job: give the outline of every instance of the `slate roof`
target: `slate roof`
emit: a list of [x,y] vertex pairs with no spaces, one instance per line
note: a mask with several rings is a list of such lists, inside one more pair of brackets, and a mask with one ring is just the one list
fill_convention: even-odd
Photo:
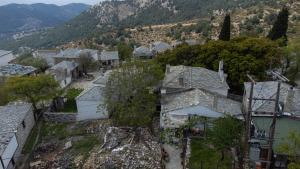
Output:
[[[224,74],[224,78],[223,82],[218,72],[199,67],[194,67],[179,65],[181,66],[169,66],[169,73],[167,69],[166,71],[165,78],[164,77],[163,83],[163,87],[166,88],[178,88],[176,89],[185,88],[193,88],[204,89],[208,91],[211,91],[221,89],[228,90],[229,88],[228,84],[226,82],[226,74]],[[183,80],[184,86],[180,85],[179,80],[179,78],[183,78]]]
[[71,71],[77,68],[79,65],[78,63],[69,61],[63,61],[59,63],[50,68],[50,70],[53,70],[64,69],[62,70],[66,69]]
[[112,73],[112,70],[110,70],[106,71],[103,75],[101,75],[94,80],[93,83],[93,84],[98,85],[105,86],[111,73]]
[[133,54],[135,57],[151,57],[153,56],[153,52],[150,50],[151,49],[145,46],[141,46],[139,47],[134,49]]
[[22,76],[25,75],[30,74],[36,71],[37,69],[31,66],[25,66],[17,64],[10,64],[2,66],[0,68],[0,76],[13,76],[18,75]]
[[167,50],[172,49],[172,46],[167,43],[159,41],[153,43],[152,42],[151,47],[152,45],[151,50],[156,52],[159,53],[165,52]]
[[[281,83],[280,98],[280,103],[283,103],[284,112],[292,113],[298,116],[300,116],[300,89],[294,88],[292,90],[292,86],[289,85],[285,83]],[[253,97],[258,98],[275,99],[276,97],[278,82],[274,81],[267,81],[265,82],[259,82],[254,85]],[[257,101],[253,101],[252,106],[253,111],[257,111],[272,112],[274,111],[275,104],[276,103],[272,101],[260,100],[255,100]],[[244,84],[244,85],[246,93],[246,98],[249,98],[250,92],[251,83],[248,82]]]
[[58,54],[59,54],[59,51],[57,50],[37,50],[33,53],[34,57],[37,57],[45,59],[48,64],[48,65],[52,66],[55,65],[54,57]]
[[90,53],[91,55],[99,53],[98,52],[97,50],[89,49],[85,49],[73,48],[69,48],[64,50],[63,50],[58,53],[55,57],[58,58],[79,58],[79,57],[81,54]]
[[104,87],[102,86],[94,86],[84,91],[77,97],[76,98],[77,101],[99,101],[99,103],[102,99],[103,100],[102,94],[103,94]]
[[100,57],[99,61],[100,60],[102,61],[115,60],[119,60],[119,55],[118,51],[102,51]]
[[[161,109],[163,123],[162,126],[168,126],[174,123],[177,124],[183,123],[186,118],[190,115],[196,115],[216,118],[224,116],[226,114],[228,114],[236,117],[242,119],[242,112],[241,107],[242,109],[241,103],[232,100],[220,95],[209,92],[204,90],[196,89],[190,89],[183,91],[165,95],[162,96],[162,111]],[[178,119],[173,122],[173,118]]]
[[25,119],[26,115],[30,112],[32,113],[31,109],[32,105],[28,103],[11,103],[7,105],[0,107],[0,154],[2,154],[10,140],[12,138],[18,127],[22,122]]
[[2,56],[7,55],[12,53],[12,51],[10,51],[0,50],[0,59],[1,57]]

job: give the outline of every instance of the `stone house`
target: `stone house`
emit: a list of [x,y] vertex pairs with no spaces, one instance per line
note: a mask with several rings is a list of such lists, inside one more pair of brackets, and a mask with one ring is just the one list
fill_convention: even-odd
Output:
[[[226,74],[224,74],[222,67],[222,63],[220,63],[220,68],[219,72],[212,71],[204,68],[199,67],[177,66],[173,66],[167,65],[166,70],[165,77],[162,83],[161,92],[161,103],[160,126],[163,128],[167,128],[176,129],[185,124],[192,116],[205,117],[211,119],[215,119],[226,115],[230,115],[242,120],[243,119],[242,112],[242,104],[227,98],[227,94],[229,88],[226,82]],[[204,134],[205,126],[209,124],[199,124],[197,130]]]
[[184,89],[189,89],[193,88],[198,89],[203,89],[207,91],[221,95],[226,97],[228,94],[229,87],[226,81],[227,76],[228,75],[224,73],[223,68],[223,64],[221,61],[220,63],[218,72],[210,70],[205,68],[199,67],[194,67],[179,65],[181,66],[173,66],[167,65],[166,68],[165,77],[162,85],[163,91],[168,92],[176,91]]
[[27,103],[19,103],[11,103],[7,105],[0,108],[0,169],[11,169],[15,168],[16,164],[22,157],[22,150],[25,143],[35,123],[32,105]]
[[167,43],[159,41],[158,41],[156,42],[155,42],[151,44],[150,45],[150,51],[152,51],[155,55],[161,53],[166,52],[164,51],[171,50],[172,48],[172,46]]
[[[287,164],[287,157],[282,155],[278,150],[278,146],[287,138],[290,131],[295,131],[300,133],[300,89],[292,87],[291,85],[284,83],[281,84],[279,99],[279,113],[277,116],[273,148],[274,158],[274,163],[272,164],[274,168],[285,168]],[[275,102],[268,100],[255,100],[252,104],[252,125],[250,153],[251,160],[254,166],[257,161],[264,169],[266,167],[266,163],[259,163],[263,160],[267,159],[268,153],[268,146],[267,139],[269,136],[270,126],[272,122],[272,114],[275,110]],[[276,99],[278,84],[278,82],[274,81],[267,81],[265,82],[257,82],[254,86],[253,94],[253,98]],[[251,83],[245,83],[244,86],[245,88],[243,100],[243,107],[245,113],[248,108],[249,100],[250,97]]]
[[89,120],[98,119],[103,119],[108,118],[108,115],[106,110],[103,104],[104,99],[103,98],[103,92],[106,85],[106,83],[112,71],[107,71],[107,72],[95,79],[91,88],[84,90],[76,99],[77,111],[78,109],[77,121]]
[[41,58],[45,60],[46,60],[47,64],[50,66],[54,66],[55,64],[55,56],[59,54],[59,50],[37,50],[33,52],[33,57],[36,58]]
[[78,63],[70,61],[63,61],[59,63],[50,68],[46,71],[46,74],[50,74],[54,76],[54,77],[58,82],[60,84],[61,88],[64,88],[71,84],[72,82],[73,81],[79,77],[79,72]]
[[143,59],[152,59],[154,55],[154,53],[150,50],[151,49],[145,46],[141,46],[137,48],[135,47],[133,52],[133,56],[134,58]]
[[119,65],[120,60],[118,51],[102,51],[99,57],[100,64],[105,67],[112,68],[110,67],[115,67]]
[[73,61],[79,64],[80,64],[80,56],[88,56],[92,57],[94,61],[98,61],[99,59],[99,57],[98,50],[88,49],[70,48],[69,49],[63,50],[61,50],[58,54],[54,56],[54,60],[55,64],[57,64],[63,61]]

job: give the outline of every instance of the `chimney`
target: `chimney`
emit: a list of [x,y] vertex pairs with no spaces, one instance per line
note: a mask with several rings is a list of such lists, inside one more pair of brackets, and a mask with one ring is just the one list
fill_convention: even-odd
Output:
[[288,112],[293,110],[293,103],[294,95],[294,91],[293,87],[290,87],[288,91],[287,92],[286,99],[285,97],[285,102],[284,111]]
[[167,64],[166,67],[166,72],[167,74],[170,73],[170,66],[171,68],[170,64]]
[[222,59],[219,63],[219,71],[218,69],[219,76],[222,82],[226,81],[225,80],[224,71],[224,63]]

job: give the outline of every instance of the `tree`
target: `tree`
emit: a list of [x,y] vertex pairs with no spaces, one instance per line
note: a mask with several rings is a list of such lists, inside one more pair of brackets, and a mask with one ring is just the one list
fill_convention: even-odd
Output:
[[93,70],[97,67],[97,63],[95,62],[93,58],[89,52],[85,53],[81,53],[79,57],[79,67],[80,65],[82,72],[83,70],[83,73],[87,74],[88,71],[92,71]]
[[42,58],[34,58],[31,53],[27,52],[25,52],[25,53],[18,57],[15,62],[18,64],[24,65],[27,66],[32,66],[38,69],[39,72],[45,72],[49,67],[49,66],[46,60]]
[[227,149],[228,152],[231,148],[236,147],[240,145],[240,141],[242,134],[243,124],[237,119],[233,117],[229,116],[225,116],[225,117],[217,119],[218,120],[214,121],[212,130],[209,135],[209,138],[212,142],[215,147],[220,151],[221,151],[222,155],[221,161],[222,161],[224,157],[224,153]]
[[108,80],[104,93],[104,104],[109,114],[115,125],[120,126],[130,126],[135,128],[148,126],[152,122],[152,118],[156,110],[156,106],[157,96],[150,90],[155,86],[156,86],[161,79],[163,74],[159,66],[148,62],[135,61],[123,64],[120,68],[112,72]]
[[126,60],[132,57],[132,53],[133,51],[132,47],[127,44],[123,42],[122,42],[118,44],[118,50],[120,57],[121,60]]
[[224,20],[221,31],[219,35],[219,40],[228,41],[230,40],[231,28],[231,21],[230,16],[231,15],[227,14],[224,19]]
[[283,7],[281,11],[279,13],[277,19],[274,24],[267,37],[272,40],[277,40],[281,38],[283,38],[286,43],[287,41],[287,36],[288,22],[289,12],[287,8],[285,7]]
[[290,164],[288,165],[288,169],[300,169],[300,161],[299,157],[300,147],[300,135],[299,131],[290,131],[287,138],[279,147],[278,151],[284,154],[286,154],[289,156]]
[[282,53],[282,49],[278,47],[278,43],[265,38],[242,37],[244,38],[236,38],[229,41],[210,41],[203,45],[190,46],[186,45],[181,45],[171,51],[168,51],[156,57],[155,59],[164,69],[166,64],[175,65],[198,66],[217,71],[220,59],[224,61],[224,71],[228,74],[227,81],[232,91],[238,94],[242,94],[243,90],[243,83],[248,80],[247,73],[256,76],[257,80],[266,80],[266,72],[270,67],[275,68],[281,66]]
[[13,77],[8,78],[8,79],[5,84],[5,88],[8,92],[11,100],[24,100],[29,102],[33,104],[34,112],[37,113],[38,111],[37,104],[41,101],[43,101],[51,99],[55,97],[60,93],[59,86],[59,85],[53,77],[49,75],[40,75],[36,76]]

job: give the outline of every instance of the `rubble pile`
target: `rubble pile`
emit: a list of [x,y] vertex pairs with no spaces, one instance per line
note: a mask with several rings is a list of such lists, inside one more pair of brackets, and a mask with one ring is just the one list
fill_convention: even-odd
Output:
[[139,134],[131,128],[122,128],[110,127],[105,135],[104,139],[104,143],[100,149],[94,149],[90,156],[86,162],[83,168],[86,169],[95,169],[93,168],[102,169],[118,168],[123,169],[141,169],[139,168],[148,169],[157,169],[161,168],[160,161],[161,154],[160,149],[160,145],[150,133],[147,129],[140,129]]

